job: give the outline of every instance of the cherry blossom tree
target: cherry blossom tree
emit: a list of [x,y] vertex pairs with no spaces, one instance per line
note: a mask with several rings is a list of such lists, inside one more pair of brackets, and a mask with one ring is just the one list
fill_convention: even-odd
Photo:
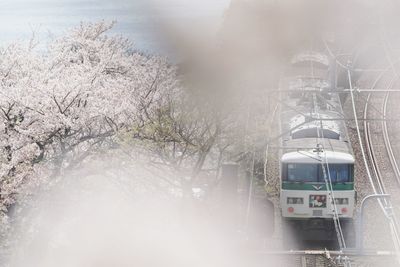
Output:
[[16,196],[25,187],[56,179],[64,171],[75,167],[94,154],[116,146],[115,137],[122,130],[135,124],[135,114],[143,98],[158,99],[164,90],[169,90],[177,85],[176,71],[164,58],[144,55],[134,50],[133,44],[128,40],[120,36],[112,36],[106,33],[113,27],[114,23],[101,22],[93,24],[82,24],[65,35],[53,41],[46,52],[37,51],[31,41],[28,45],[17,43],[0,49],[0,120],[0,207],[3,213],[15,202]]
[[228,158],[235,133],[240,126],[235,122],[240,109],[220,109],[214,99],[213,86],[200,83],[196,89],[186,83],[177,67],[164,58],[140,53],[128,39],[108,33],[115,23],[84,23],[53,41],[45,52],[36,50],[34,39],[27,44],[17,43],[0,49],[0,214],[4,219],[9,209],[21,196],[30,195],[38,184],[50,186],[58,182],[63,175],[100,155],[108,155],[131,163],[121,165],[121,172],[125,168],[128,173],[139,164],[161,179],[155,183],[165,184],[167,189],[177,189],[186,196],[191,196],[193,187],[206,184],[212,187],[217,183],[218,170],[222,162]]

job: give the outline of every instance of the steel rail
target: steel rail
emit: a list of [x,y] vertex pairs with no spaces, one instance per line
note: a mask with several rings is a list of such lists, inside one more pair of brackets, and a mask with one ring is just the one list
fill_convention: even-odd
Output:
[[[381,180],[378,178],[375,179],[375,183],[370,170],[370,164],[368,164],[367,158],[365,153],[360,130],[357,118],[357,114],[355,106],[355,102],[353,90],[350,91],[351,99],[353,108],[353,112],[355,117],[355,121],[357,130],[357,134],[364,163],[370,182],[372,188],[375,194],[381,193],[384,194],[385,190]],[[390,224],[394,239],[393,241],[396,248],[397,249],[400,242],[399,236],[397,228],[397,222],[394,218],[389,216],[387,212],[387,208],[389,204],[387,200],[384,200],[385,206],[380,200],[379,203],[384,213],[388,219]],[[364,120],[365,138],[366,146],[369,155],[374,155],[374,151],[371,151],[370,137],[369,124],[368,120]],[[373,84],[371,89],[375,88],[378,83],[382,78],[384,74],[388,72],[390,68],[388,68],[386,72],[382,72],[375,80]],[[364,119],[368,118],[367,117],[367,113],[369,105],[369,101],[371,96],[371,92],[367,98],[364,110]],[[349,68],[348,71],[348,76],[350,87],[352,90],[351,79],[351,73]],[[375,169],[376,170],[375,175],[378,174],[379,176],[379,171]],[[370,157],[370,160],[373,161],[375,157]],[[375,185],[377,182],[378,190]]]
[[[387,122],[386,121],[382,121],[382,125],[381,126],[383,131],[383,135],[386,149],[395,177],[399,186],[400,186],[400,170],[394,154],[393,151],[390,139],[388,132]],[[398,61],[395,62],[394,63],[389,54],[389,49],[390,45],[386,40],[385,38],[382,38],[383,46],[386,58],[387,58],[388,62],[389,62],[393,72],[397,77],[397,79],[400,79],[400,76],[397,71],[395,67],[395,66]],[[382,115],[383,119],[387,118],[387,110],[388,100],[390,95],[390,91],[388,91],[385,95],[385,96],[382,109]],[[381,25],[383,25],[384,21],[382,16],[380,16],[381,21]],[[382,28],[382,32],[384,35],[385,31],[385,28],[383,26]]]
[[[383,134],[385,145],[386,150],[388,154],[391,165],[395,175],[395,177],[399,186],[400,186],[400,170],[395,156],[392,147],[391,141],[388,132],[388,128],[387,123],[386,121],[382,121],[382,126]],[[383,106],[383,118],[385,119],[387,116],[387,111],[388,101],[390,93],[386,93]]]
[[[366,145],[368,148],[370,158],[375,175],[375,179],[378,184],[381,194],[386,194],[387,191],[385,187],[382,175],[379,168],[378,162],[373,145],[371,137],[370,127],[370,122],[364,121],[365,137],[366,141]],[[382,46],[385,53],[386,58],[394,75],[391,78],[391,80],[386,89],[385,99],[382,106],[382,113],[380,110],[383,120],[386,116],[387,100],[392,88],[393,83],[398,81],[400,78],[396,70],[395,65],[399,63],[399,60],[393,61],[390,56],[388,49],[388,45],[385,38],[381,37]],[[392,237],[394,244],[396,252],[399,253],[400,249],[400,245],[399,224],[396,216],[393,212],[392,206],[390,200],[384,199],[386,206],[386,211],[384,210],[386,216],[389,220],[389,224],[391,228],[392,233]],[[390,161],[392,161],[389,151],[392,151],[391,146],[389,138],[385,142],[385,135],[387,139],[388,137],[387,124],[383,121],[381,125],[383,132],[385,147],[388,152],[388,156]],[[368,94],[368,96],[365,104],[364,115],[366,119],[368,110],[368,105],[372,95],[372,92]],[[375,88],[376,82],[374,85],[371,89]],[[396,171],[393,167],[393,172],[396,173]],[[400,262],[399,254],[397,256]],[[384,75],[380,75],[381,78]],[[380,202],[380,203],[382,207],[382,202]],[[386,72],[380,73],[385,74]],[[384,27],[381,28],[384,30]]]
[[[371,164],[369,165],[374,172],[375,182],[380,194],[386,194],[387,192],[384,182],[383,176],[380,170],[378,162],[378,158],[373,144],[371,131],[370,126],[370,122],[366,120],[368,117],[368,110],[372,94],[373,93],[369,93],[367,98],[364,109],[364,128],[365,132],[364,136],[365,140],[365,144]],[[394,239],[394,244],[397,250],[400,245],[399,224],[397,218],[391,213],[387,211],[392,209],[392,205],[390,201],[385,198],[383,201],[384,205],[383,209],[386,216],[389,220],[389,224],[391,228]],[[392,86],[395,80],[393,77],[388,85],[388,89]],[[375,85],[384,75],[380,75],[374,84]],[[380,202],[382,208],[382,202]]]

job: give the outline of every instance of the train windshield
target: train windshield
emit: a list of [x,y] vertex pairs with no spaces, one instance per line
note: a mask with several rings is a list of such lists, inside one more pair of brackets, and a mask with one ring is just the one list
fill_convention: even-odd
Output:
[[327,181],[331,180],[331,182],[336,183],[336,182],[340,183],[345,182],[350,182],[352,177],[351,176],[351,169],[348,164],[330,164],[328,165],[324,164],[324,170],[321,164],[319,170],[319,175],[324,183],[325,181],[324,176],[326,176]]
[[287,164],[287,175],[288,181],[299,182],[318,182],[318,164],[306,164],[291,163]]
[[353,182],[353,164],[331,164],[327,165],[317,164],[295,163],[287,163],[283,165],[282,177],[284,181],[295,182],[319,182],[324,183],[325,181],[330,179],[332,183],[338,183]]

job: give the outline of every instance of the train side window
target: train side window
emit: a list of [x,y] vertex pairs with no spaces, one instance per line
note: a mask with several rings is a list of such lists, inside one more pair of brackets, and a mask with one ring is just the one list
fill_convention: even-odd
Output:
[[354,182],[354,166],[353,164],[349,164],[349,180],[350,182]]
[[282,166],[281,174],[282,178],[282,181],[287,181],[287,165],[288,165],[287,163],[283,163]]

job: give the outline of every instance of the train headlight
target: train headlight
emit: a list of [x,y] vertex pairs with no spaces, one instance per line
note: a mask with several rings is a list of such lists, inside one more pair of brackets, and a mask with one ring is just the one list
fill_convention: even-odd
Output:
[[304,199],[302,198],[292,197],[288,197],[287,200],[287,204],[302,204],[304,203]]
[[347,198],[335,198],[335,204],[338,205],[348,205],[349,203],[349,199]]

